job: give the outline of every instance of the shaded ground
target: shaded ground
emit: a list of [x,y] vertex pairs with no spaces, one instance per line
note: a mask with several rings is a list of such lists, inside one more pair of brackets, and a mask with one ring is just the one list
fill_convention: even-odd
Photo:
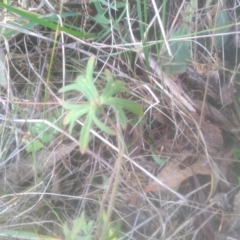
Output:
[[[138,23],[144,21],[144,5],[131,1],[128,13],[124,7],[119,7],[118,11],[110,10],[103,3],[102,8],[106,13],[101,15],[95,4],[65,5],[61,12],[71,12],[70,16],[64,18],[64,23],[79,27],[86,32],[96,34],[94,39],[77,39],[65,34],[63,39],[58,35],[56,49],[52,42],[54,31],[40,26],[30,29],[30,33],[37,32],[36,37],[28,33],[20,33],[2,41],[3,60],[7,70],[8,85],[2,85],[0,102],[1,154],[0,172],[1,196],[0,226],[3,230],[2,237],[8,235],[16,238],[29,232],[59,239],[65,239],[63,226],[66,222],[71,230],[75,220],[85,213],[85,223],[93,221],[93,225],[89,232],[93,239],[99,239],[104,223],[117,170],[119,157],[117,137],[104,135],[98,128],[93,128],[89,148],[84,155],[80,154],[78,143],[79,133],[83,119],[79,119],[71,135],[61,121],[66,113],[58,102],[59,98],[81,103],[82,99],[77,93],[62,95],[58,91],[62,86],[73,82],[76,76],[85,72],[88,59],[93,53],[96,57],[96,84],[100,92],[105,84],[103,72],[105,68],[110,70],[115,78],[125,82],[131,93],[123,93],[122,97],[133,100],[141,104],[144,110],[144,117],[138,118],[128,113],[128,127],[121,130],[124,138],[125,151],[122,157],[120,177],[108,233],[115,232],[117,239],[228,239],[239,239],[240,220],[239,200],[240,149],[239,72],[239,5],[238,1],[224,1],[224,6],[218,1],[211,5],[204,1],[195,6],[193,1],[165,1],[156,2],[161,17],[165,16],[164,33],[160,34],[161,28],[153,3],[149,1],[147,22],[139,27]],[[32,2],[31,8],[43,15],[52,11],[48,5],[41,6],[38,2]],[[79,237],[88,235],[83,231],[79,231]],[[51,66],[51,55],[54,50],[55,56]],[[113,117],[112,111],[108,109],[108,117]],[[147,32],[144,39],[140,28]],[[164,37],[171,40],[164,43]],[[169,48],[173,56],[168,55]],[[80,13],[77,17],[72,12]],[[140,38],[145,45],[143,49]],[[142,7],[141,15],[138,7]]]

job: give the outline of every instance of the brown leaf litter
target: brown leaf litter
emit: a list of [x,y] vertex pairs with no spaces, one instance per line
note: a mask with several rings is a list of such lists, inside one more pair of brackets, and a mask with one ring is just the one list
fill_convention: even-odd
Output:
[[37,166],[34,166],[32,156],[28,156],[27,158],[21,160],[21,162],[9,165],[2,173],[0,177],[0,181],[4,190],[9,187],[16,188],[20,187],[34,177],[36,173],[43,173],[47,171],[51,171],[54,170],[54,166],[56,165],[72,152],[74,148],[78,147],[78,143],[74,142],[69,143],[65,144],[62,143],[57,145],[57,147],[52,150],[43,149],[37,152],[35,161]]

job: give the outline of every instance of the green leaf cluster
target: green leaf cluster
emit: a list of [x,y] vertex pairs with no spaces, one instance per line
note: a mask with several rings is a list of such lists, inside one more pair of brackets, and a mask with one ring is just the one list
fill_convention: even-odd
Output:
[[[67,225],[68,224],[64,224],[63,229],[64,234],[66,239],[69,240],[75,240],[79,239],[84,240],[91,240],[92,238],[92,230],[94,222],[92,221],[87,222],[84,211],[79,218],[74,220],[73,226],[71,230],[70,231]],[[80,235],[83,237],[78,237],[78,235]]]
[[[112,124],[113,120],[106,116],[104,109],[106,106],[110,107],[114,110],[115,114],[115,119],[125,128],[127,124],[127,117],[124,110],[131,112],[138,115],[143,115],[143,110],[139,104],[127,99],[115,97],[116,94],[123,91],[128,92],[124,82],[118,80],[114,80],[109,70],[105,70],[105,77],[107,82],[100,95],[95,85],[93,76],[94,64],[95,58],[91,57],[88,62],[86,69],[86,74],[78,76],[75,82],[60,89],[60,92],[77,91],[83,94],[86,100],[83,104],[73,104],[67,101],[62,101],[61,103],[63,107],[69,111],[64,119],[64,124],[69,124],[69,129],[71,133],[77,119],[81,117],[85,116],[84,123],[80,133],[79,144],[80,142],[80,149],[83,154],[85,152],[90,140],[90,130],[93,124],[94,123],[100,130],[109,135],[113,135],[117,132]],[[105,114],[107,124],[99,119],[101,114],[103,115]],[[111,127],[108,127],[110,123]]]

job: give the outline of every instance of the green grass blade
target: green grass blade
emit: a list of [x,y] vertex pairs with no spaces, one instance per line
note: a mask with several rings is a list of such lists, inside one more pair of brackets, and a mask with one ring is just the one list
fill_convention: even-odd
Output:
[[72,30],[65,27],[60,26],[58,27],[57,24],[47,21],[35,14],[29,12],[25,10],[7,5],[2,3],[0,3],[0,7],[5,8],[10,11],[22,17],[31,21],[32,22],[38,23],[38,24],[49,28],[55,30],[58,28],[60,31],[67,33],[76,37],[87,38],[94,38],[97,36],[94,34],[89,34],[82,32]]
[[84,154],[88,146],[90,138],[90,131],[93,119],[93,115],[95,114],[94,111],[90,111],[86,117],[85,122],[84,120],[84,125],[82,127],[80,134],[79,145],[80,143],[80,151],[83,155]]
[[17,230],[6,230],[2,229],[1,231],[1,235],[3,238],[5,234],[5,238],[6,237],[17,239],[27,239],[32,240],[30,239],[39,240],[60,240],[60,238],[51,237],[47,236],[45,236],[30,232]]

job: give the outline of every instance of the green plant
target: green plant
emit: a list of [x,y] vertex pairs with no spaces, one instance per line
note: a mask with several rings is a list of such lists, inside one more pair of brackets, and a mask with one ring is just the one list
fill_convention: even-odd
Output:
[[[67,224],[65,223],[63,226],[63,232],[66,240],[89,240],[93,239],[93,226],[94,222],[93,221],[89,221],[87,220],[84,212],[83,212],[80,217],[74,220],[73,225],[71,231],[69,228]],[[120,230],[120,225],[118,224],[116,228],[114,228],[110,225],[109,224],[108,235],[106,236],[106,240],[117,240],[120,235],[119,228]],[[98,220],[103,223],[106,219],[106,214],[107,213],[103,212],[103,217]]]
[[[113,227],[111,223],[108,224],[108,228],[106,230],[107,234],[105,235],[104,240],[118,240],[118,238],[120,238],[122,234],[121,235],[120,230],[121,226],[119,221],[115,227]],[[103,215],[99,218],[99,222],[102,227],[104,227],[104,223],[107,223],[105,222],[109,220],[107,218],[107,214],[104,210],[102,214]]]
[[[76,31],[64,26],[59,26],[55,23],[57,18],[58,17],[54,16],[55,20],[51,17],[44,17],[40,15],[18,8],[0,2],[0,7],[8,10],[9,11],[18,15],[24,19],[26,19],[30,22],[26,25],[22,23],[21,23],[20,27],[24,29],[29,29],[37,25],[45,26],[46,27],[55,30],[59,29],[61,31],[76,37],[85,38],[93,38],[97,36],[93,34],[89,34],[82,31]],[[2,32],[5,37],[8,37],[16,33],[16,29],[12,31],[7,31],[6,33]],[[13,26],[17,25],[14,23],[12,23],[12,27]]]
[[[187,36],[191,34],[191,31],[190,24],[192,21],[193,13],[196,8],[197,4],[197,0],[191,0],[186,6],[183,11],[183,19],[184,19],[183,23],[179,25],[177,29],[172,31],[170,34],[169,40],[169,45],[171,52],[173,56],[170,56],[166,48],[163,52],[163,65],[166,72],[173,77],[175,77],[183,73],[187,70],[187,66],[189,63],[191,59],[191,41],[186,39],[186,40],[180,39],[184,37],[182,36]],[[163,49],[167,47],[165,45]]]
[[214,36],[214,42],[216,49],[221,49],[222,47],[226,42],[229,36],[229,35],[224,34],[231,31],[231,25],[230,27],[231,22],[230,18],[227,12],[228,11],[223,10],[222,11],[218,11],[216,16],[215,19],[215,27],[216,29],[215,34],[219,35],[218,36]]
[[[170,41],[170,48],[173,55],[173,57],[169,57],[167,50],[163,53],[164,57],[163,59],[164,65],[163,65],[168,74],[172,76],[176,76],[180,74],[185,72],[187,70],[187,66],[191,58],[191,45],[190,41],[183,41],[178,40],[174,41]],[[190,32],[189,29],[188,25],[184,23],[176,30],[171,33],[170,38],[171,39],[178,38]]]
[[[92,221],[87,222],[84,211],[79,218],[74,220],[73,226],[71,230],[70,231],[66,223],[65,225],[64,223],[63,230],[65,237],[66,240],[75,240],[79,239],[84,240],[91,240],[92,238],[92,229],[94,222]],[[78,237],[78,236],[80,233],[82,237]]]
[[0,235],[0,236],[4,238],[1,239],[20,239],[37,240],[61,240],[61,239],[49,236],[44,235],[40,235],[36,233],[28,231],[14,230],[8,230],[2,229]]
[[[100,95],[94,83],[93,73],[94,63],[94,57],[91,57],[88,62],[85,75],[80,75],[75,81],[75,82],[60,89],[60,92],[77,91],[83,94],[86,101],[80,104],[73,104],[65,101],[61,101],[62,106],[69,111],[64,119],[64,124],[69,124],[69,129],[71,133],[72,131],[76,120],[84,115],[86,115],[84,123],[80,133],[79,143],[81,152],[84,153],[89,144],[90,136],[90,130],[93,123],[102,131],[110,135],[115,135],[116,131],[113,119],[107,116],[105,110],[105,106],[113,107],[112,108],[115,112],[116,123],[117,121],[125,128],[127,124],[127,117],[123,109],[125,109],[135,114],[139,115],[143,115],[143,110],[139,104],[127,99],[122,98],[114,97],[114,95],[120,92],[124,91],[128,92],[128,90],[125,86],[124,82],[118,80],[114,80],[111,73],[107,70],[105,71],[105,75],[107,82]],[[107,121],[111,126],[110,127],[98,119],[101,114],[106,117]]]
[[[48,126],[43,122],[38,122],[31,124],[31,125],[29,129],[30,135],[25,142],[28,143],[29,143],[26,147],[26,151],[29,153],[34,153],[43,148],[45,146],[43,145],[52,141],[54,137],[54,136],[59,132],[55,130],[57,129],[51,128]],[[47,120],[48,121],[55,124],[55,125],[60,126],[60,117],[59,119],[60,113],[59,109],[57,109],[53,112],[54,114],[48,117]]]
[[163,166],[165,162],[164,159],[160,158],[154,151],[151,145],[150,150],[152,159],[160,166]]

